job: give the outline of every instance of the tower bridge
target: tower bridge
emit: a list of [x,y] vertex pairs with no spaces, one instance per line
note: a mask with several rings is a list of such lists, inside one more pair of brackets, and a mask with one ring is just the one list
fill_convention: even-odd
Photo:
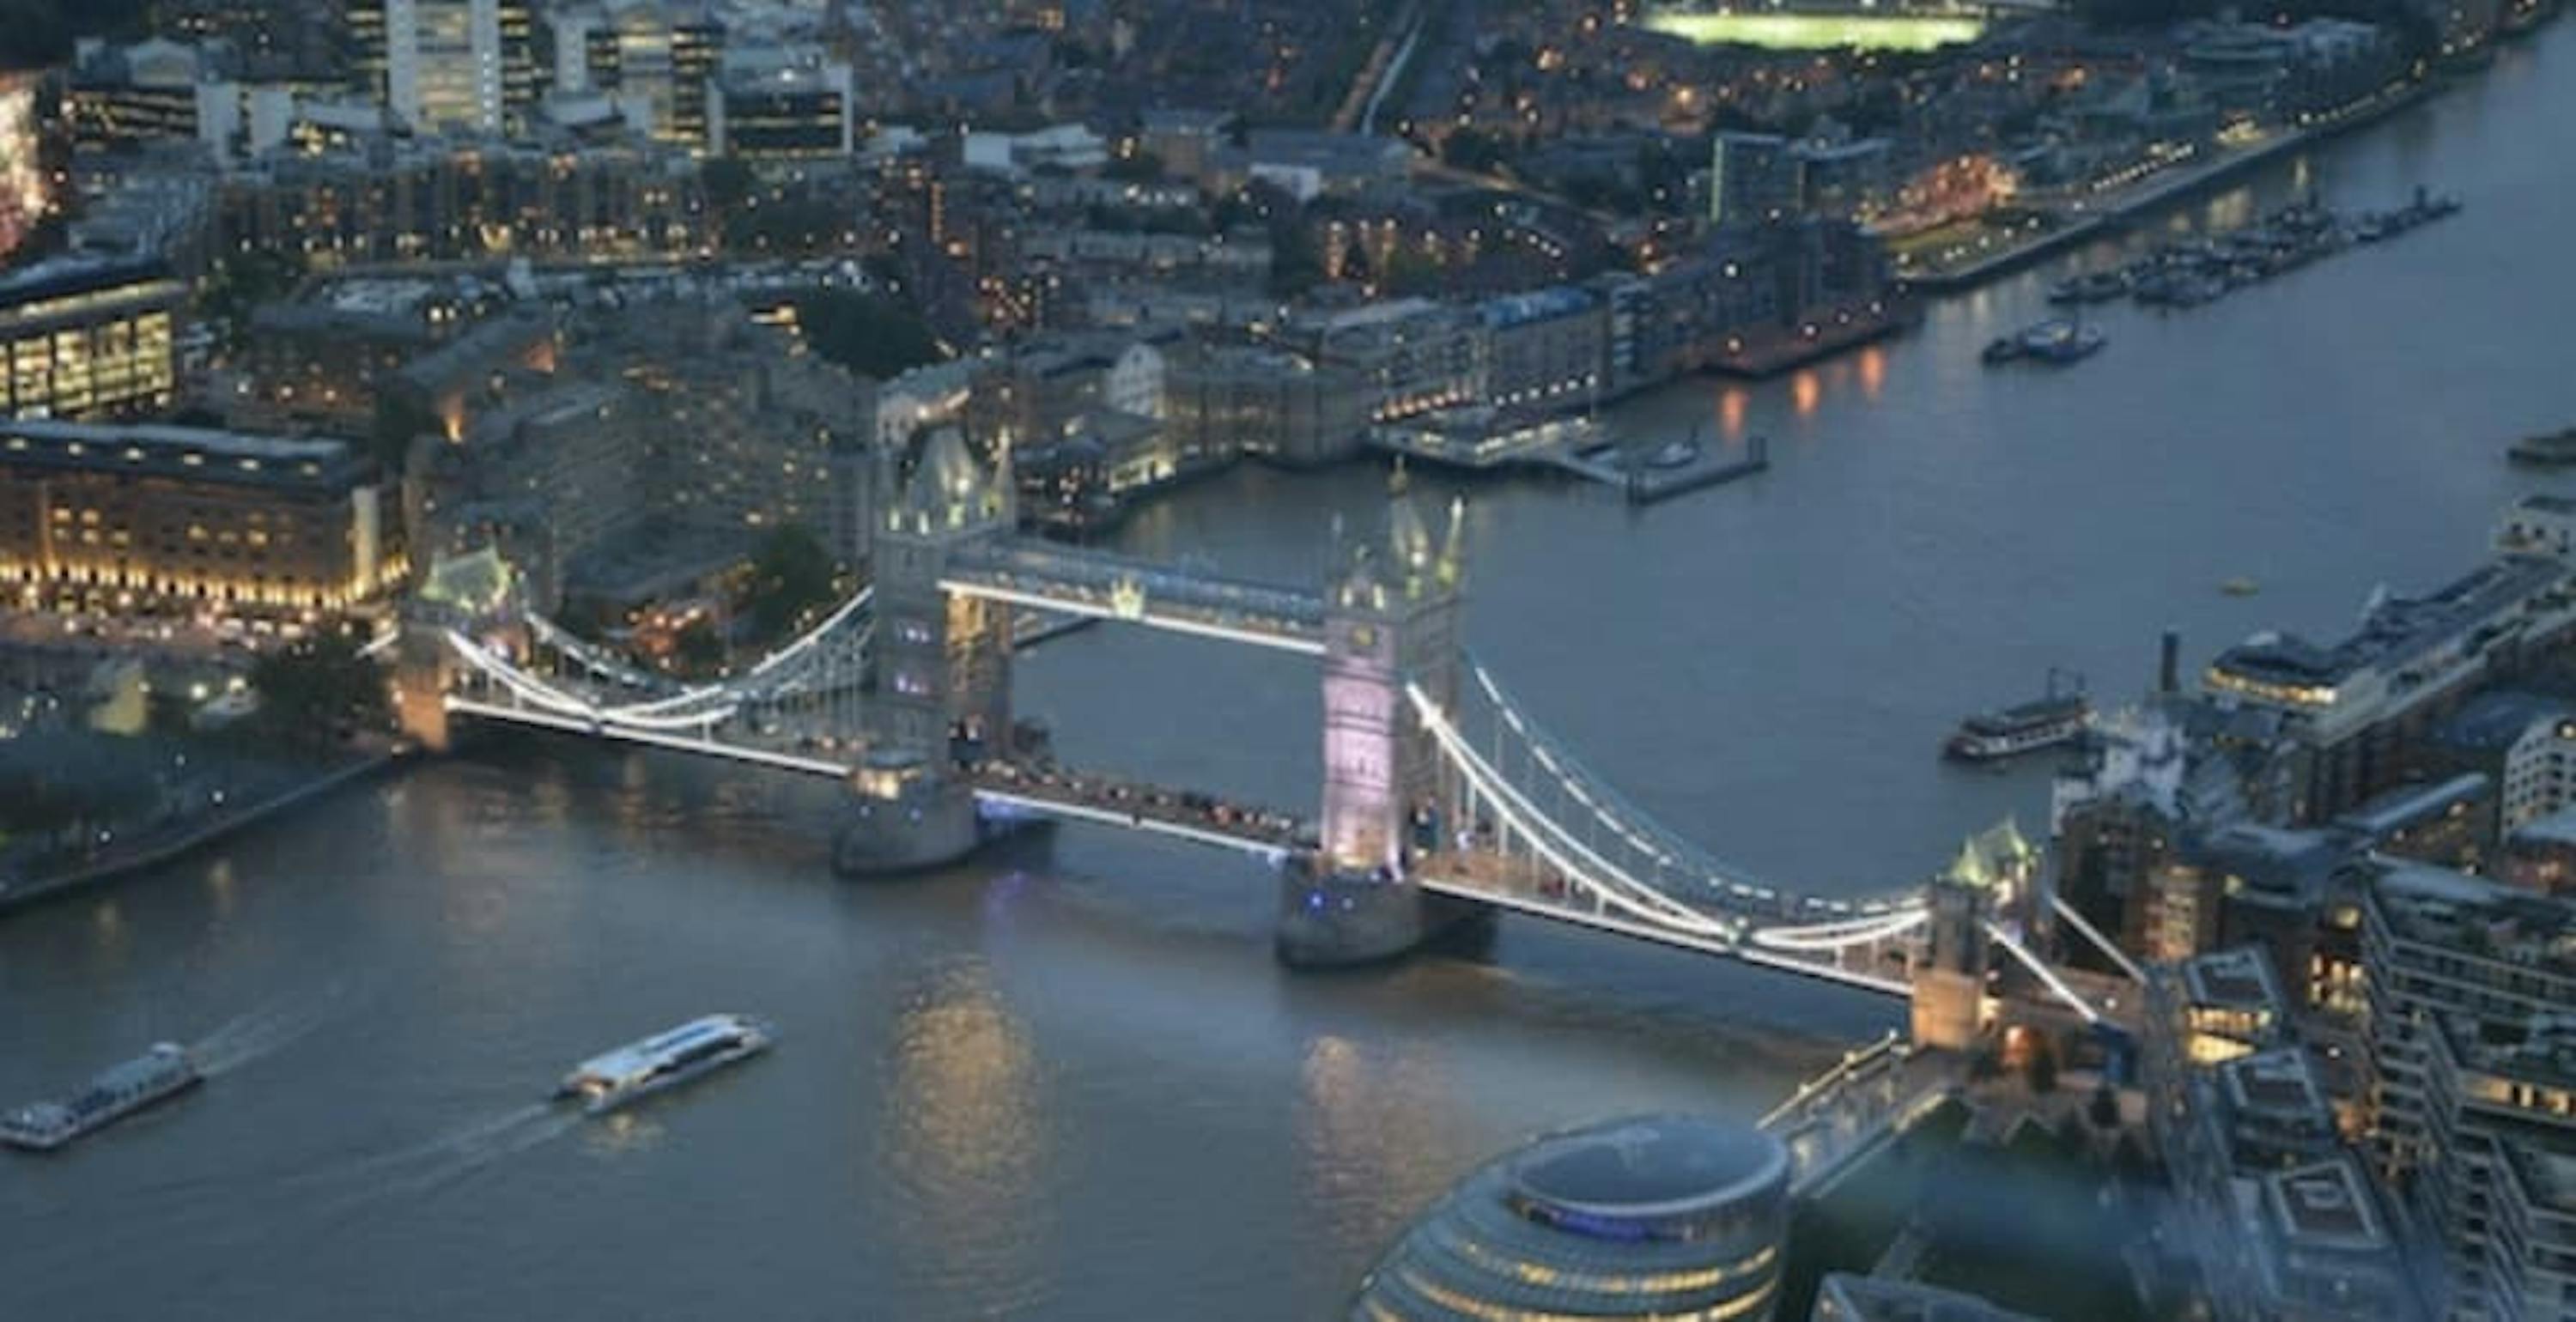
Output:
[[[1438,530],[1399,494],[1378,536],[1344,539],[1319,590],[1227,580],[1138,559],[1027,541],[1015,535],[1008,461],[981,465],[952,432],[939,434],[878,518],[874,581],[779,650],[721,682],[685,685],[599,651],[513,603],[506,584],[432,582],[410,612],[397,671],[398,704],[415,738],[443,748],[455,721],[526,726],[834,779],[852,791],[834,860],[846,872],[896,871],[944,865],[1025,817],[1073,820],[1243,851],[1271,862],[1279,885],[1278,952],[1293,965],[1345,964],[1395,956],[1449,927],[1511,912],[1914,999],[1918,1041],[1970,1038],[1988,1004],[1988,960],[2018,961],[2087,1022],[2102,1010],[2034,955],[2027,937],[2055,920],[2026,843],[1980,838],[1942,882],[1857,900],[1783,890],[1718,859],[1634,805],[1555,737],[1461,643],[1464,567],[1457,507]],[[1011,677],[1017,620],[1033,608],[1317,656],[1322,697],[1323,780],[1313,812],[1264,806],[1056,761],[1041,734],[1012,719]]]

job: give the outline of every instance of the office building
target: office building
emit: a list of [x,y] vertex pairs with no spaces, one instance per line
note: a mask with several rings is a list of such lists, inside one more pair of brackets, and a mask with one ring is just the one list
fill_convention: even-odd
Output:
[[535,93],[531,22],[528,0],[358,0],[347,20],[359,51],[360,90],[388,109],[399,122],[419,132],[502,133],[520,124]]
[[817,51],[789,52],[763,51],[758,59],[741,52],[730,55],[708,91],[706,139],[711,153],[759,160],[847,157],[853,150],[856,113],[850,65],[825,59]]
[[607,93],[629,125],[659,141],[694,151],[706,151],[710,143],[710,85],[724,62],[728,36],[724,25],[703,8],[686,3],[668,4],[649,1],[610,7],[579,5],[555,9],[549,16],[555,47],[554,89],[561,94]]
[[2372,1137],[2379,1161],[2393,1177],[2410,1178],[2441,1157],[2427,1128],[2426,1072],[2433,1026],[2449,1016],[2515,1033],[2576,1003],[2576,906],[2493,881],[2422,864],[2382,862],[2370,865],[2362,894],[2362,938]]
[[1722,131],[1714,136],[1711,161],[1710,220],[1713,226],[1768,224],[1793,216],[1798,207],[1796,166],[1788,140],[1778,135]]
[[2325,821],[2404,783],[2415,763],[2409,753],[2483,685],[2522,670],[2563,646],[2576,619],[2576,592],[2567,563],[2553,556],[2530,554],[2500,535],[2501,554],[2432,593],[2415,597],[2382,596],[2372,603],[2358,632],[2332,645],[2320,645],[2290,634],[2263,634],[2220,653],[2203,674],[2203,691],[2220,704],[2268,710],[2281,716],[2291,742],[2287,812],[2293,824]]
[[176,392],[175,330],[186,289],[160,261],[58,258],[0,277],[0,416],[88,419],[155,412],[170,408]]
[[2151,968],[2141,1029],[2147,1118],[2175,1190],[2168,1223],[2175,1241],[2199,1262],[2206,1308],[2220,1322],[2336,1322],[2339,1318],[2411,1322],[2425,1315],[2404,1258],[2404,1223],[2382,1190],[2345,1148],[2341,1119],[2319,1057],[2300,1041],[2272,961],[2257,947],[2238,947]]
[[1682,1116],[1609,1121],[1542,1139],[1471,1174],[1423,1215],[1365,1279],[1349,1316],[1360,1322],[1394,1322],[1527,1316],[1600,1318],[1695,1317],[1767,1322],[1776,1306],[1789,1204],[1790,1157],[1776,1138],[1749,1127]]
[[2515,1025],[2466,1015],[2435,1014],[2425,1036],[2426,1151],[2432,1155],[2417,1171],[2418,1203],[2449,1256],[2450,1315],[2456,1319],[2565,1317],[2576,1304],[2576,1022],[2563,1014],[2532,1015]]

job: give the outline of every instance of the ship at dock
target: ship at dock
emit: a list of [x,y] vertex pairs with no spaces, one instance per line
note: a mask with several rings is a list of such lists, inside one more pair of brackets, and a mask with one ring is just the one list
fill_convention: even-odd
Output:
[[51,1151],[195,1086],[204,1078],[187,1052],[175,1043],[159,1043],[140,1056],[105,1070],[68,1101],[32,1103],[0,1117],[0,1143],[32,1151]]
[[2046,695],[2017,705],[1967,717],[1944,745],[1945,757],[1968,762],[1997,762],[2032,751],[2076,742],[2091,728],[2095,716],[2079,677],[2066,676],[2062,687],[2060,672],[2051,671]]

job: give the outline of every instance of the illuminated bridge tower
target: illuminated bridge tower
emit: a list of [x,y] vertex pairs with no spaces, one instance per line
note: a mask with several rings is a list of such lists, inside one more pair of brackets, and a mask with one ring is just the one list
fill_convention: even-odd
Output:
[[1477,910],[1475,906],[1421,893],[1410,881],[1415,861],[1436,851],[1456,829],[1456,793],[1433,737],[1411,706],[1406,687],[1417,684],[1444,711],[1457,711],[1461,677],[1462,510],[1453,505],[1443,537],[1435,538],[1411,503],[1400,495],[1392,502],[1384,544],[1351,543],[1327,588],[1323,668],[1324,778],[1318,854],[1286,882],[1277,945],[1282,960],[1299,966],[1353,963],[1391,957]]
[[968,853],[979,840],[974,800],[960,773],[966,764],[1009,753],[1011,659],[1010,608],[998,602],[945,592],[940,585],[954,555],[1011,533],[1014,517],[1008,452],[990,470],[976,461],[954,428],[932,436],[902,492],[885,510],[874,543],[877,675],[867,709],[869,751],[857,776],[855,815],[836,843],[836,863],[847,872],[896,871],[944,864]]

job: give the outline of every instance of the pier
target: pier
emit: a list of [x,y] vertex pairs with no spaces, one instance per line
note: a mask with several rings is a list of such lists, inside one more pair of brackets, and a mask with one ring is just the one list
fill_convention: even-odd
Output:
[[1751,435],[1741,453],[1731,453],[1723,444],[1699,448],[1696,436],[1686,443],[1696,448],[1686,459],[1660,467],[1636,446],[1600,439],[1596,424],[1586,418],[1566,418],[1514,428],[1490,424],[1467,435],[1434,424],[1384,425],[1371,429],[1371,444],[1403,461],[1415,461],[1466,473],[1533,471],[1557,473],[1616,489],[1634,506],[1654,504],[1688,492],[1736,480],[1768,469],[1768,437]]

